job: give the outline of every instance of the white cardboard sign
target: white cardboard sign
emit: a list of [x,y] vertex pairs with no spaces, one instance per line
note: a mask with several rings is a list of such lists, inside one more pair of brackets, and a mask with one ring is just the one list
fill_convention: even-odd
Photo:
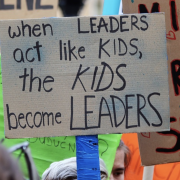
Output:
[[167,60],[164,13],[158,14],[140,14],[116,16],[80,17],[68,18],[0,21],[0,33],[2,45],[2,69],[5,133],[6,137],[11,138],[55,136],[74,135],[83,135],[113,133],[138,132],[168,130],[170,125],[169,118],[169,101]]

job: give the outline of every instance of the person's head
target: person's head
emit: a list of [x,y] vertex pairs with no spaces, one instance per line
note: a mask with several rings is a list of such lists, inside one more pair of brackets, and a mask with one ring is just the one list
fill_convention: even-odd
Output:
[[126,169],[128,166],[130,162],[130,159],[131,157],[129,148],[125,145],[123,141],[121,140],[119,145],[117,149],[115,158],[112,170],[110,177],[110,180],[124,180],[124,176]]
[[[72,158],[67,159],[57,162],[52,163],[48,169],[46,169],[42,176],[42,180],[77,180],[77,172],[76,157],[72,157]],[[108,173],[104,162],[101,158],[100,161],[100,166],[101,176],[101,180],[106,180],[108,176]]]
[[0,179],[5,180],[22,180],[24,179],[21,172],[20,171],[18,167],[18,166],[17,162],[13,159],[8,151],[0,144]]

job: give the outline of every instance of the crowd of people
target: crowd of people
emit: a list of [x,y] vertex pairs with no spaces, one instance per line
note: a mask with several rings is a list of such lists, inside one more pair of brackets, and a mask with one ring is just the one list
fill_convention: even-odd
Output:
[[[105,164],[103,160],[99,158],[99,163],[101,176],[101,180],[105,180],[110,176],[110,180],[124,180],[126,170],[129,164],[131,158],[131,154],[129,148],[125,145],[123,141],[121,140],[116,152],[115,158],[111,174],[109,175]],[[76,157],[71,157],[71,158],[56,162],[53,162],[48,169],[45,170],[42,176],[42,180],[77,180],[77,162]],[[11,153],[0,144],[0,179],[3,180],[23,180],[24,178],[20,170],[18,163],[18,161],[14,159],[11,155]],[[37,180],[39,179],[30,178],[30,180]]]

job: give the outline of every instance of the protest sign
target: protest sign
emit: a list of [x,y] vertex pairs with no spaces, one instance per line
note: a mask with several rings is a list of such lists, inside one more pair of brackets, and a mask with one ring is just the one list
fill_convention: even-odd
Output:
[[[48,168],[50,164],[56,161],[59,161],[68,158],[76,156],[76,146],[75,137],[71,136],[67,137],[63,136],[64,137],[49,137],[21,139],[5,139],[4,143],[2,144],[9,148],[13,146],[14,145],[27,141],[30,143],[31,153],[32,151],[32,156],[38,171],[39,175],[41,176],[44,171]],[[107,167],[108,173],[110,174],[114,161],[115,154],[121,138],[121,134],[110,134],[106,135],[98,135],[99,145],[99,157],[103,159]],[[2,83],[1,74],[1,58],[0,61],[0,139],[5,138],[4,135],[3,105],[2,96],[2,86],[1,81]],[[23,164],[23,172],[28,176],[26,169],[27,169],[25,164]],[[25,163],[24,162],[21,158],[21,163]],[[18,154],[20,152],[14,152]],[[49,152],[53,152],[54,153],[49,153]]]
[[179,13],[180,7],[180,1],[174,0],[167,1],[159,0],[155,1],[151,0],[128,0],[130,1],[123,0],[123,13],[142,13],[165,12],[166,20],[166,29],[167,47],[168,57],[169,73],[169,77],[170,109],[170,113],[171,129],[169,132],[157,133],[143,133],[138,135],[140,149],[141,155],[141,160],[143,165],[151,165],[171,162],[175,162],[180,161],[179,151],[180,149],[179,137],[180,127],[179,123],[180,117],[180,68],[179,70],[180,64],[180,53],[179,49],[180,43],[180,36],[179,23],[180,17]]
[[[6,137],[10,138],[33,137],[40,137],[72,135],[86,135],[112,133],[155,131],[165,130],[169,129],[169,98],[168,85],[167,60],[165,35],[165,23],[164,14],[155,14],[151,15],[137,15],[94,17],[88,17],[49,19],[0,21],[0,29],[2,45],[2,69],[5,133]],[[134,21],[139,21],[135,25]]]
[[50,0],[0,0],[0,19],[15,19],[30,18],[34,18],[51,17],[56,17],[57,10],[58,0],[48,1]]

